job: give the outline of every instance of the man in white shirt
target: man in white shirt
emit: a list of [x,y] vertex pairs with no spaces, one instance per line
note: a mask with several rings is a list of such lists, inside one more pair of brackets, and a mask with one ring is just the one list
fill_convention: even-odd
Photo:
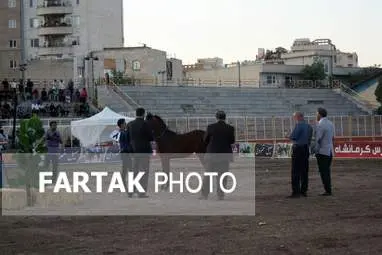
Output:
[[322,182],[324,186],[325,192],[321,195],[326,196],[332,196],[331,177],[331,167],[332,159],[334,154],[333,150],[334,138],[335,131],[333,123],[327,119],[327,111],[323,108],[318,108],[317,113],[317,119],[318,123],[316,127],[315,138],[315,146],[314,150],[316,155],[318,166]]

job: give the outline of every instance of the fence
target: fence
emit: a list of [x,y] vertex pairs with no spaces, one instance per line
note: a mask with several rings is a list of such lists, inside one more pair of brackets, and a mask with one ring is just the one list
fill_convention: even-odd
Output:
[[[225,80],[217,79],[219,80],[205,79],[192,79],[194,78],[171,80],[162,80],[154,78],[150,78],[136,79],[127,77],[123,80],[129,79],[130,83],[128,84],[117,84],[120,85],[126,85],[143,86],[147,85],[156,86],[185,86],[208,87],[252,87],[257,88],[259,87],[276,88],[340,88],[340,80],[327,81],[327,80],[318,81],[306,80],[278,80],[272,81],[266,79],[262,80],[249,79],[231,80]],[[96,83],[101,84],[105,82],[105,81],[101,79]]]
[[[295,124],[292,117],[253,117],[249,116],[245,117],[230,117],[226,121],[235,127],[236,137],[237,141],[244,141],[279,140],[285,138],[291,131]],[[328,118],[335,124],[335,135],[339,138],[366,137],[382,137],[382,115],[366,115],[364,116],[332,116]],[[182,118],[163,118],[171,130],[182,133],[197,129],[205,130],[208,125],[217,121],[211,117],[184,117]],[[47,129],[49,126],[49,122],[53,120],[57,121],[60,130],[65,133],[63,136],[70,136],[70,121],[76,119],[42,119],[44,125]],[[2,124],[6,132],[12,130],[12,120],[5,120]],[[315,123],[315,117],[309,116],[305,118],[311,124]],[[16,124],[19,124],[19,119]]]

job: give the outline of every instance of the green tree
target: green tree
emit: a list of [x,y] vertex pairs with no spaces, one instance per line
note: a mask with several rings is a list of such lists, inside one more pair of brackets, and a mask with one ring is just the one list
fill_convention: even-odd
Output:
[[303,79],[308,80],[316,81],[320,80],[324,80],[326,77],[324,66],[324,65],[321,61],[317,60],[311,65],[306,65],[301,72]]
[[34,199],[32,195],[32,188],[38,188],[39,177],[39,173],[41,169],[42,157],[43,153],[46,153],[47,151],[45,144],[44,134],[45,134],[42,121],[34,114],[30,119],[25,119],[21,121],[18,137],[18,149],[15,157],[19,171],[17,180],[13,180],[13,185],[25,185],[27,196],[27,200],[28,206],[32,206],[34,203]]
[[112,83],[113,81],[116,85],[125,84],[131,84],[131,80],[130,78],[125,76],[123,72],[113,69],[111,72],[111,76]]

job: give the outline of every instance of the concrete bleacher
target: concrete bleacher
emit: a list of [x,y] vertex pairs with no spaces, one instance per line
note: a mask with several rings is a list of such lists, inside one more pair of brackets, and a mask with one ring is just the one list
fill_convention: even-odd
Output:
[[192,116],[213,116],[218,109],[225,110],[229,116],[290,116],[292,112],[297,110],[302,111],[307,115],[315,115],[316,107],[325,107],[332,116],[337,115],[368,115],[363,111],[354,103],[330,89],[291,89],[269,88],[253,88],[201,87],[174,87],[152,86],[141,86],[135,87],[125,86],[120,89],[138,104],[144,107],[149,111],[167,118],[173,117]]

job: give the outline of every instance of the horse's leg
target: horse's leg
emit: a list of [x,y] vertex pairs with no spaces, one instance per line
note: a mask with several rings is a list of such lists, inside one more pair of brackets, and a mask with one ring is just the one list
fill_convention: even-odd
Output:
[[[169,179],[170,165],[170,159],[167,157],[162,157],[161,160],[163,171],[163,172],[167,174],[167,175]],[[162,185],[161,188],[163,190],[168,190],[169,186],[169,182],[166,182],[168,183]]]
[[204,169],[205,172],[207,170],[207,166],[206,162],[205,155],[204,153],[197,153],[197,157],[199,158],[201,164]]

